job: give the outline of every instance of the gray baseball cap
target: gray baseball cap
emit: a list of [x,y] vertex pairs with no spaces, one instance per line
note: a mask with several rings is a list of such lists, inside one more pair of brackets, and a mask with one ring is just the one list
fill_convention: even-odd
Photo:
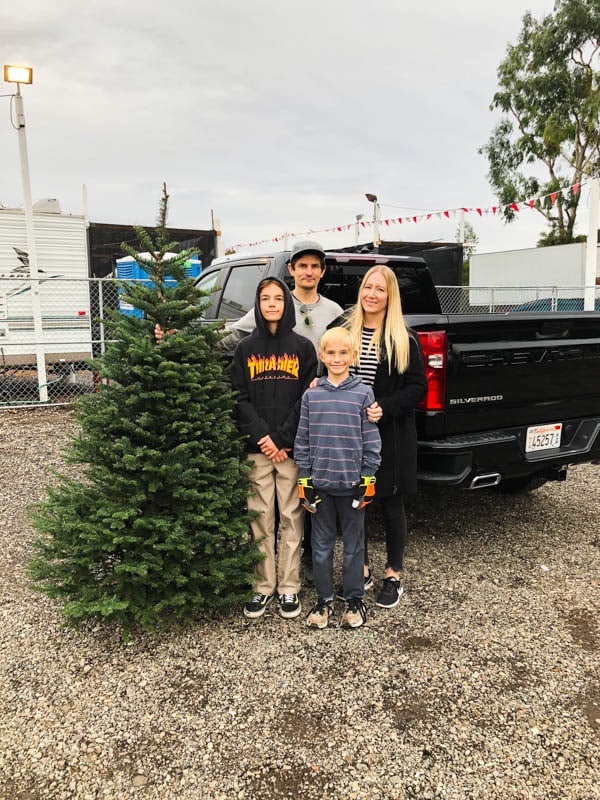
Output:
[[320,244],[311,240],[301,240],[294,243],[292,247],[290,261],[305,253],[313,253],[325,258],[325,252]]

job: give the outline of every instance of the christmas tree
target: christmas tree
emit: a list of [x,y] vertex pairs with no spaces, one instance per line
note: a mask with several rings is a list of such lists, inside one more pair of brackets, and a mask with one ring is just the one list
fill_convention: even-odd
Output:
[[[252,583],[254,568],[260,557],[248,536],[249,520],[246,504],[249,469],[233,416],[234,402],[224,361],[217,346],[220,335],[216,326],[197,322],[202,315],[202,296],[185,273],[185,263],[194,251],[183,251],[174,258],[166,256],[178,246],[169,240],[167,228],[168,194],[164,186],[155,240],[142,228],[135,228],[142,248],[150,255],[142,258],[124,244],[122,248],[145,269],[152,283],[120,285],[121,297],[143,312],[143,316],[125,315],[115,310],[105,322],[112,340],[96,366],[102,379],[98,393],[79,400],[77,414],[79,427],[66,460],[81,466],[81,478],[62,476],[33,515],[33,524],[39,534],[29,572],[39,589],[62,602],[63,613],[73,624],[87,618],[121,622],[125,636],[135,625],[147,629],[164,628],[194,620],[194,615],[245,601]],[[169,333],[158,344],[153,333],[156,324]]]

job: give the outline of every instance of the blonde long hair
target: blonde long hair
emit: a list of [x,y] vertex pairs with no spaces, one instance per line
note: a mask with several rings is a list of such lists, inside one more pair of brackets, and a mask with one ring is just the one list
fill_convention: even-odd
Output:
[[381,347],[383,346],[388,362],[389,373],[394,367],[401,373],[405,372],[409,364],[410,335],[403,316],[400,293],[396,276],[390,268],[382,264],[376,264],[366,272],[361,282],[358,292],[358,300],[348,316],[346,324],[350,332],[353,347],[359,354],[357,363],[360,359],[363,326],[365,328],[364,315],[361,300],[361,296],[364,286],[373,274],[379,272],[385,279],[388,294],[386,314],[382,323],[374,332],[368,350],[374,348],[377,359],[381,361]]

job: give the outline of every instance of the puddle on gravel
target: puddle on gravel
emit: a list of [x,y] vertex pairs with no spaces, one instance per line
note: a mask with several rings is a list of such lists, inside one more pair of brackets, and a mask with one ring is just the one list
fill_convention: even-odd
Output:
[[584,649],[588,651],[593,652],[598,649],[598,638],[596,616],[590,612],[584,609],[573,609],[566,614],[566,624],[572,639]]

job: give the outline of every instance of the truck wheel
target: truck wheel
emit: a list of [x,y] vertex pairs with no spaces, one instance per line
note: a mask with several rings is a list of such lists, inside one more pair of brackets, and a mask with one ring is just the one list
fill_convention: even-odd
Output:
[[511,494],[536,490],[546,483],[546,479],[542,476],[534,473],[533,474],[504,479],[495,487],[502,493]]

